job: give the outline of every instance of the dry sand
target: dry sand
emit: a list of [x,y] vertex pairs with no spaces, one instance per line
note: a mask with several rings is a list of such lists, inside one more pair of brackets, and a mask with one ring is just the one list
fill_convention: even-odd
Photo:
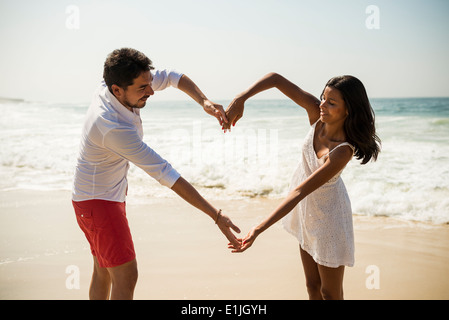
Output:
[[[149,204],[138,204],[129,196],[127,209],[129,221],[135,244],[139,269],[139,278],[135,293],[135,299],[168,300],[191,299],[258,300],[262,299],[285,300],[307,299],[303,272],[296,239],[283,230],[280,224],[276,224],[258,238],[252,248],[241,254],[231,254],[227,248],[227,241],[209,217],[177,198],[156,200]],[[70,198],[70,192],[8,191],[0,194],[0,299],[87,299],[92,267],[92,259],[87,242],[76,224]],[[344,287],[346,299],[449,299],[449,226],[399,221],[391,218],[354,216],[356,251],[356,262],[354,267],[345,269]],[[228,202],[211,201],[215,206],[223,209],[242,230],[243,235],[276,207],[280,200],[253,199]]]

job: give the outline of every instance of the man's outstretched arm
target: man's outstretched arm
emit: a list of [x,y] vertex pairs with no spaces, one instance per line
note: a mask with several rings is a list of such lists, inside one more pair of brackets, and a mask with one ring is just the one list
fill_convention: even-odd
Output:
[[240,243],[231,230],[232,228],[235,232],[240,233],[240,229],[231,221],[229,217],[221,213],[221,211],[213,207],[208,201],[204,199],[192,185],[187,181],[184,178],[180,177],[174,184],[171,189],[187,202],[198,209],[202,211],[211,217],[216,223],[222,232],[230,242],[238,248],[240,247]]
[[209,100],[193,81],[189,77],[184,74],[180,79],[178,85],[178,89],[179,89],[187,94],[194,100],[204,108],[205,112],[217,118],[221,126],[222,125],[228,122],[225,112],[222,105],[213,102]]

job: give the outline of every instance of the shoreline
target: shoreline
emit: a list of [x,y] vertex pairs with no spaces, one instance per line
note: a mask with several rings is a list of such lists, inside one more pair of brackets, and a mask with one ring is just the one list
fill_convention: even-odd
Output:
[[[296,239],[285,231],[278,222],[259,237],[253,247],[241,254],[231,254],[227,248],[227,241],[209,217],[179,198],[154,200],[149,205],[135,203],[131,197],[127,203],[127,213],[137,255],[139,276],[134,299],[165,300],[303,300],[308,298]],[[70,192],[20,191],[3,191],[0,197],[0,243],[1,247],[0,266],[0,300],[66,299],[87,299],[93,260],[88,245],[74,218]],[[449,226],[399,220],[387,217],[371,217],[354,215],[355,249],[355,267],[345,268],[345,299],[449,299]],[[249,229],[273,210],[280,200],[258,198],[245,200],[211,201],[214,206],[219,207],[242,229],[242,238]],[[79,289],[73,285],[79,282]]]

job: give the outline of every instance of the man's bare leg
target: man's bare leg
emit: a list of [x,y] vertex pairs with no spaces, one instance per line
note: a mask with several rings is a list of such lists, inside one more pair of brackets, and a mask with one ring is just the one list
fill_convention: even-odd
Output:
[[89,295],[90,300],[105,300],[109,299],[110,292],[111,286],[111,279],[108,270],[99,266],[97,258],[94,255],[94,266],[92,278],[90,286]]
[[103,268],[99,266],[97,258],[94,256],[94,268],[89,293],[89,298],[92,300],[108,300],[109,298],[112,300],[129,300],[133,299],[133,295],[138,276],[136,259],[116,267],[108,268]]
[[132,300],[133,298],[134,291],[138,276],[137,263],[136,259],[116,267],[107,268],[109,275],[111,279],[112,286],[111,295],[111,300]]

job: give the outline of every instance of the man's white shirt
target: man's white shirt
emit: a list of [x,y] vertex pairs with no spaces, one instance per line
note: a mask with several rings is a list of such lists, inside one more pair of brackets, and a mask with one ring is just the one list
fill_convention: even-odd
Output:
[[[169,163],[143,142],[143,131],[140,110],[135,108],[133,113],[123,106],[109,90],[104,81],[103,81],[97,90],[89,107],[82,132],[80,149],[75,172],[72,196],[73,201],[81,201],[97,199],[121,202],[125,201],[127,189],[127,174],[130,161],[142,169],[161,184],[170,188],[179,179],[180,175]],[[182,73],[172,70],[151,70],[153,78],[152,87],[153,91],[159,91],[171,86],[177,88]]]

